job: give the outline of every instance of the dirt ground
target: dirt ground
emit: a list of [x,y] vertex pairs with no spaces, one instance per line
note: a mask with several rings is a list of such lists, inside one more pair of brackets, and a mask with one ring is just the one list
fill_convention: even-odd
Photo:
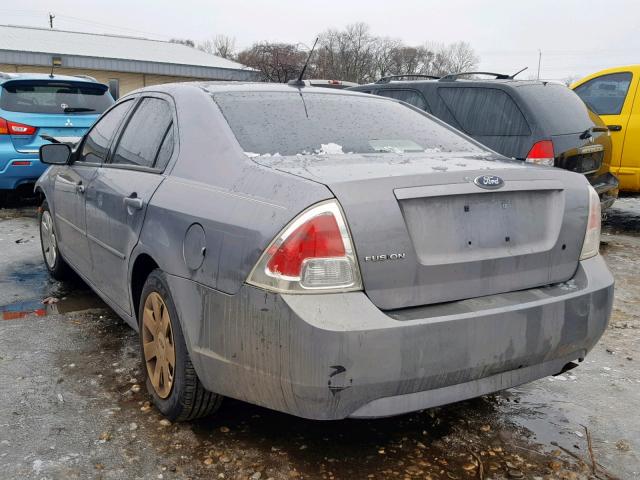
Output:
[[[348,479],[417,478],[428,479],[573,478],[627,479],[640,478],[640,211],[640,198],[620,198],[605,220],[602,251],[616,278],[616,297],[611,324],[602,339],[580,367],[557,377],[545,378],[519,388],[465,402],[390,419],[319,422],[305,420],[228,399],[218,413],[210,419],[181,424],[167,423],[148,403],[142,380],[136,335],[81,282],[63,284],[50,280],[42,263],[34,207],[0,210],[0,479],[141,479],[206,478],[263,480],[272,479]],[[60,300],[54,304],[42,304],[43,299],[52,296]]]

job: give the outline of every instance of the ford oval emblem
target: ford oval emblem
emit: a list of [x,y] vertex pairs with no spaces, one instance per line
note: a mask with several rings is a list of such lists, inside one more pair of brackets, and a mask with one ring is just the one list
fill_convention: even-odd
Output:
[[498,189],[504,186],[504,182],[502,178],[498,176],[492,175],[482,175],[474,178],[474,183],[479,187],[486,189]]

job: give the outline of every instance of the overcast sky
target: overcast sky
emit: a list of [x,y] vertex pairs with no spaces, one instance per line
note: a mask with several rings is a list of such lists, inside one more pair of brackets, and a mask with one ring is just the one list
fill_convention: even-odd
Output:
[[640,62],[640,0],[634,0],[487,0],[483,1],[463,0],[351,0],[345,1],[259,0],[181,0],[177,1],[125,0],[94,1],[86,0],[24,0],[0,3],[0,24],[48,26],[48,11],[55,13],[54,27],[62,29],[132,35],[163,39],[171,37],[189,38],[197,42],[216,34],[234,36],[240,49],[256,41],[265,40],[312,44],[316,34],[328,28],[340,28],[352,22],[366,22],[374,34],[402,39],[407,44],[418,45],[427,41],[448,43],[462,40],[470,43],[481,58],[480,69],[510,73],[529,66],[522,79],[536,73],[539,48],[542,52],[541,78],[561,79],[571,76],[580,77],[607,67]]

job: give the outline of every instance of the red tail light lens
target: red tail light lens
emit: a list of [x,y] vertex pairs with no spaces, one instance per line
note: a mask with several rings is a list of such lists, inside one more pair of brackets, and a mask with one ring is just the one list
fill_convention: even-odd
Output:
[[15,122],[10,121],[0,118],[0,134],[21,135],[33,135],[36,131],[36,127]]
[[272,245],[268,252],[271,256],[266,268],[273,274],[291,277],[300,277],[303,261],[309,258],[328,257],[345,257],[345,250],[340,230],[334,216],[327,212],[313,218],[299,227],[279,246]]
[[314,206],[302,213],[285,228],[265,251],[249,276],[247,283],[272,290],[292,293],[360,290],[362,286],[350,234],[340,208],[336,201],[332,200]]
[[548,166],[554,166],[554,151],[553,142],[550,140],[543,140],[535,143],[527,155],[526,162],[531,163]]

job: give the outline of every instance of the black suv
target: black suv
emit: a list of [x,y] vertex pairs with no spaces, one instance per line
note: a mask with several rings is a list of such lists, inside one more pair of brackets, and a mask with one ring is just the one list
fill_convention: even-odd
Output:
[[[529,162],[559,167],[586,175],[600,196],[602,208],[610,207],[618,196],[618,179],[609,172],[612,149],[607,127],[597,115],[589,110],[583,102],[573,91],[561,84],[531,80],[517,80],[508,75],[478,72],[471,72],[444,76],[440,78],[420,75],[385,77],[374,83],[348,89],[393,98],[410,104],[435,116],[503,155]],[[491,79],[462,78],[480,73],[496,77]]]

